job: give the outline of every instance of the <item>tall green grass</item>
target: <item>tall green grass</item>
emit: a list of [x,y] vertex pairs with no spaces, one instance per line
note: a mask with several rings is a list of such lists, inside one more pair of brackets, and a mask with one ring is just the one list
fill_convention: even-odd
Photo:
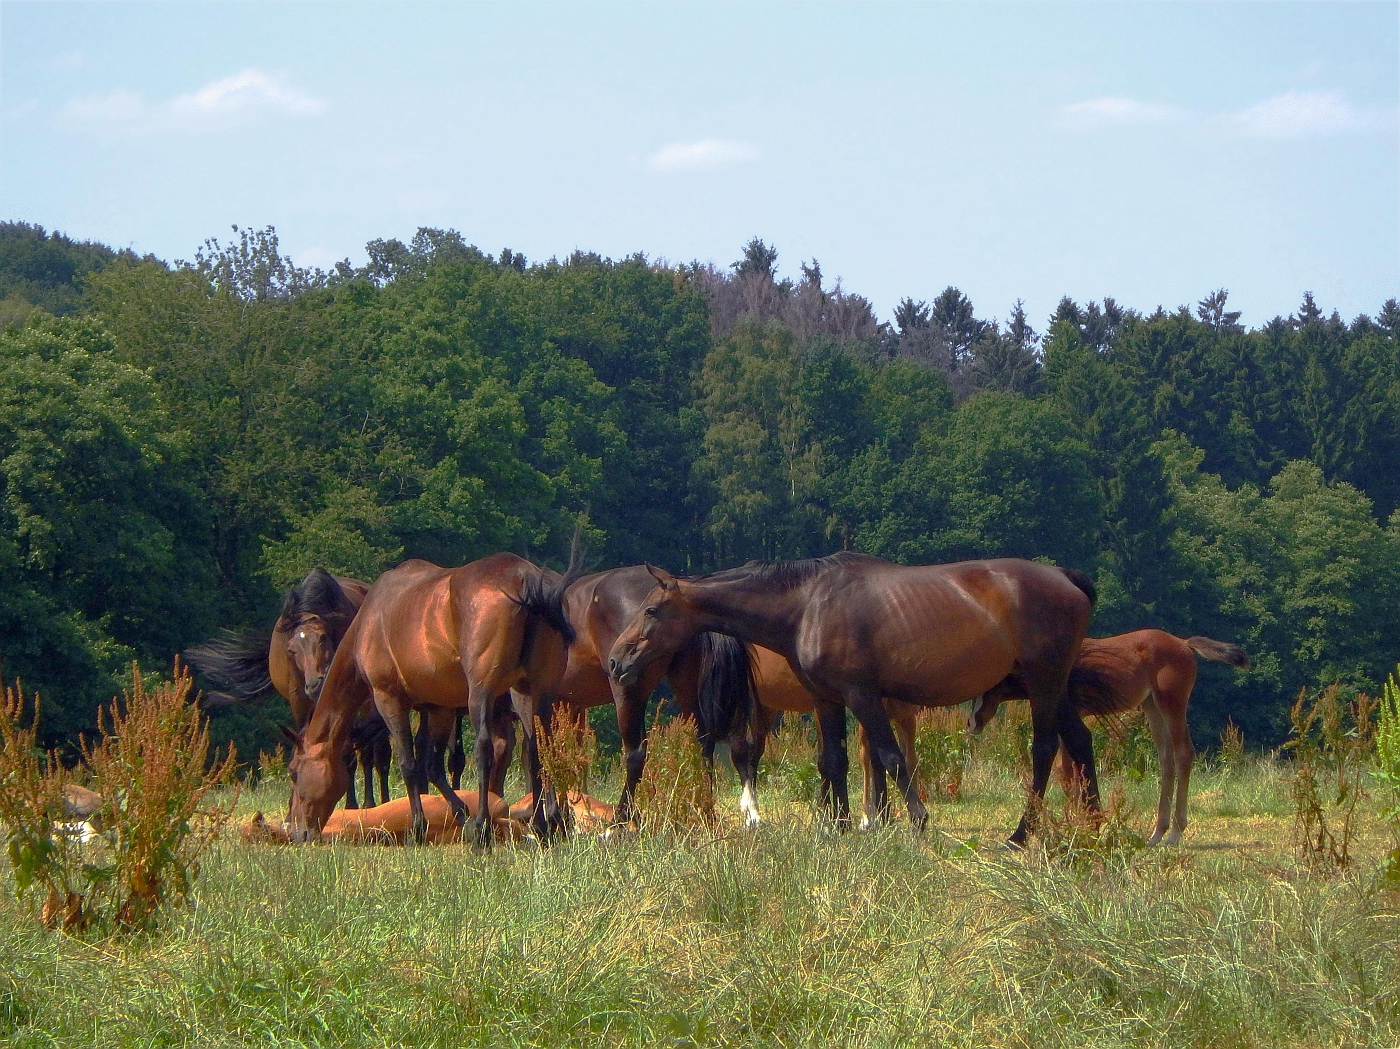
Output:
[[[933,807],[938,827],[919,839],[902,821],[869,833],[831,836],[804,797],[784,794],[775,775],[762,798],[767,822],[755,833],[738,829],[731,781],[719,802],[729,819],[714,832],[578,838],[545,851],[526,846],[476,853],[464,847],[248,846],[226,839],[209,854],[195,904],[146,937],[93,943],[46,931],[0,889],[0,1044],[16,1046],[754,1045],[773,1046],[1394,1046],[1400,1037],[1400,914],[1374,870],[1386,839],[1379,821],[1361,828],[1356,870],[1323,879],[1300,867],[1290,851],[1287,788],[1271,763],[1252,761],[1234,771],[1201,770],[1186,848],[1104,854],[1076,864],[999,849],[1022,800],[1014,774],[974,763],[960,800]],[[1128,785],[1130,817],[1149,824],[1157,788],[1151,777]],[[243,800],[241,810],[283,811],[286,786],[270,783]],[[1215,814],[1227,797],[1239,813]]]

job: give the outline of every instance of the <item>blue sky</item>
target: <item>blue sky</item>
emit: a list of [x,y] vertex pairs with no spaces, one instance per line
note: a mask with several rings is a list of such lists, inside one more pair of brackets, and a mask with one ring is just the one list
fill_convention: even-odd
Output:
[[277,226],[284,249],[305,265],[362,259],[367,239],[411,235],[419,225],[452,227],[492,253],[506,245],[536,260],[581,249],[728,264],[754,234],[777,246],[784,273],[812,258],[888,316],[900,297],[930,298],[953,283],[987,316],[1003,317],[1018,296],[1040,327],[1063,293],[1084,301],[1109,295],[1142,310],[1193,302],[1222,285],[1250,325],[1295,310],[1305,290],[1349,318],[1400,292],[1400,6],[1394,3],[781,5],[154,4],[0,3],[0,214],[169,258],[189,258],[207,236],[226,236],[230,225]]

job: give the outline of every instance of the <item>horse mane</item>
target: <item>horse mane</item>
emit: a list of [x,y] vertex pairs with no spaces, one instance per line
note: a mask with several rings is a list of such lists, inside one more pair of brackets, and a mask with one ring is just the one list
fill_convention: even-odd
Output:
[[727,582],[732,581],[750,581],[778,589],[789,589],[800,585],[825,571],[842,565],[868,563],[885,563],[882,559],[856,551],[845,550],[819,557],[799,560],[751,560],[736,568],[725,570],[703,578],[707,581]]
[[354,619],[357,609],[344,593],[338,581],[326,570],[318,567],[312,569],[303,580],[287,593],[278,620],[279,627],[287,629],[304,615],[315,615],[324,619],[343,630]]

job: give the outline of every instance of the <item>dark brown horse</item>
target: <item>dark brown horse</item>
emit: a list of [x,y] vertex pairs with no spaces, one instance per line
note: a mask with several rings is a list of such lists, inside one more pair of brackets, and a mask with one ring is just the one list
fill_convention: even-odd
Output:
[[[383,574],[374,584],[334,658],[312,718],[298,738],[289,770],[294,782],[289,824],[294,841],[317,836],[345,788],[345,769],[338,759],[355,713],[370,698],[388,726],[395,759],[407,784],[417,838],[425,827],[421,799],[431,779],[463,823],[468,814],[448,782],[440,761],[417,761],[408,714],[416,708],[438,753],[455,723],[456,711],[466,708],[474,731],[480,796],[487,796],[495,754],[490,728],[497,699],[509,690],[524,731],[528,785],[538,800],[533,829],[543,839],[562,824],[553,794],[542,786],[534,722],[537,714],[546,732],[574,633],[562,608],[563,595],[579,573],[577,543],[568,572],[560,578],[511,553],[496,554],[459,568],[448,569],[413,559]],[[483,848],[491,843],[490,820],[478,817],[474,838]]]
[[[928,818],[882,704],[885,697],[923,706],[950,706],[979,696],[1013,677],[1030,698],[1033,729],[1033,793],[1042,797],[1060,738],[1086,778],[1089,804],[1098,804],[1090,734],[1067,698],[1068,677],[1091,615],[1094,585],[1084,574],[1011,558],[933,566],[902,567],[863,554],[841,553],[800,562],[757,562],[693,581],[679,580],[660,569],[651,569],[657,584],[641,610],[620,635],[609,656],[609,672],[622,685],[638,679],[649,665],[670,660],[699,631],[720,631],[784,655],[805,687],[815,695],[823,742],[823,794],[839,826],[849,824],[844,710],[849,707],[866,732],[877,769],[873,803],[876,811],[884,811],[883,771],[893,772],[915,826],[922,828]],[[1010,842],[1021,845],[1032,825],[1033,809],[1029,806]]]
[[683,714],[694,716],[708,757],[715,743],[734,733],[743,734],[751,699],[749,691],[749,653],[745,645],[721,635],[702,633],[679,648],[669,659],[656,661],[624,685],[611,679],[604,664],[620,632],[640,609],[656,582],[645,566],[632,566],[581,577],[568,591],[563,605],[577,636],[569,651],[567,667],[559,688],[559,700],[577,710],[614,703],[617,715],[626,773],[615,815],[623,823],[632,817],[632,797],[643,770],[646,754],[645,715],[649,699],[663,678],[668,680]]
[[[229,631],[184,653],[187,662],[221,690],[205,694],[205,709],[263,700],[277,691],[288,701],[295,731],[306,726],[336,650],[364,600],[370,586],[358,580],[335,576],[317,567],[288,592],[270,636]],[[364,773],[365,806],[375,806],[373,773],[378,772],[381,798],[387,801],[390,749],[386,727],[376,711],[370,710],[357,720],[350,737],[347,759],[353,771],[357,756]],[[346,808],[357,808],[353,774],[346,796]]]
[[[1251,663],[1241,647],[1199,636],[1183,639],[1159,630],[1147,629],[1102,639],[1086,638],[1069,677],[1069,699],[1081,713],[1110,714],[1142,708],[1158,751],[1160,775],[1159,805],[1155,829],[1147,844],[1178,844],[1186,827],[1189,781],[1195,753],[1187,721],[1188,702],[1197,676],[1196,655],[1243,669]],[[1003,688],[976,702],[968,719],[972,733],[979,733],[1004,700],[1026,698]]]

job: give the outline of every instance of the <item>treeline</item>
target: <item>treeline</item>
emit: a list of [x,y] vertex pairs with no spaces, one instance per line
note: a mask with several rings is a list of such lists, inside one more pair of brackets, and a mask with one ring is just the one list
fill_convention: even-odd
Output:
[[[755,557],[803,557],[848,547],[911,563],[1001,555],[1045,558],[1093,572],[1100,588],[1096,633],[1152,626],[1241,642],[1256,660],[1248,674],[1204,666],[1193,709],[1198,742],[1209,745],[1230,716],[1256,745],[1276,743],[1296,690],[1322,681],[1373,690],[1400,655],[1400,309],[1394,300],[1348,323],[1306,298],[1295,315],[1246,331],[1220,291],[1170,313],[1064,300],[1038,333],[1018,302],[1004,323],[982,319],[958,289],[899,305],[892,323],[881,323],[864,297],[826,284],[816,262],[781,280],[775,251],[756,239],[728,269],[585,255],[533,264],[510,250],[489,257],[452,232],[422,229],[412,242],[373,241],[367,266],[305,271],[281,256],[271,229],[206,243],[190,263],[166,264],[13,223],[0,226],[0,670],[44,693],[43,726],[51,741],[70,743],[117,688],[130,659],[154,668],[222,625],[268,626],[281,590],[315,564],[367,579],[405,556],[457,564],[502,548],[556,564],[580,514],[599,567],[650,561],[695,574]],[[227,714],[217,727],[247,754],[268,745],[277,711]]]

